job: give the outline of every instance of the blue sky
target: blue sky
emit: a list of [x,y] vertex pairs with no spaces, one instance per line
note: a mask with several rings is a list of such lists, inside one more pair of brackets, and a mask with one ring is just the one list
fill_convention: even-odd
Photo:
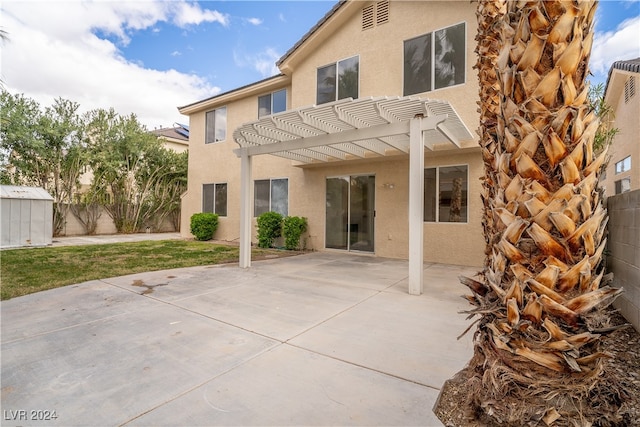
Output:
[[[251,1],[217,1],[151,0],[124,1],[48,0],[2,0],[0,27],[9,33],[9,41],[3,44],[0,67],[5,86],[11,93],[23,93],[47,107],[59,96],[79,103],[83,111],[95,108],[114,108],[121,114],[136,113],[143,124],[150,128],[171,126],[174,122],[187,122],[187,118],[178,113],[176,108],[265,78],[278,73],[274,63],[334,6],[335,0]],[[594,82],[604,82],[612,61],[640,57],[640,0],[601,0],[596,17],[595,37],[590,66]]]

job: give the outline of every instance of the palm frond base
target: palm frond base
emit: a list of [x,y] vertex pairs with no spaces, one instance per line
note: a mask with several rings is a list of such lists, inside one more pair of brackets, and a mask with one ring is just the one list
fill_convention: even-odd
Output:
[[[433,411],[445,426],[466,427],[493,426],[545,426],[563,427],[628,426],[630,421],[622,408],[624,400],[612,385],[602,379],[607,362],[605,358],[599,358],[590,369],[580,373],[568,373],[558,372],[551,376],[545,368],[526,359],[497,348],[486,329],[480,324],[474,336],[474,355],[467,366],[443,385]],[[593,348],[592,352],[598,352],[599,348]],[[592,344],[597,346],[600,342]]]

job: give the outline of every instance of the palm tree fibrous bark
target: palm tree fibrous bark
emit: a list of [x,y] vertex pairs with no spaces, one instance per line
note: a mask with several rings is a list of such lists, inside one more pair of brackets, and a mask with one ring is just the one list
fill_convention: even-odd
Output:
[[[605,418],[615,410],[597,396],[597,384],[607,354],[600,346],[600,335],[611,330],[606,308],[621,291],[608,286],[611,276],[606,274],[602,256],[605,248],[607,217],[598,183],[600,170],[606,159],[606,150],[594,152],[593,142],[599,122],[596,114],[588,107],[586,78],[593,36],[593,20],[597,5],[593,0],[533,1],[478,0],[477,66],[480,83],[480,139],[485,167],[482,199],[484,204],[483,227],[487,245],[485,266],[476,279],[461,277],[461,282],[473,292],[467,298],[474,307],[468,314],[479,317],[474,338],[474,355],[465,371],[475,418],[485,425],[554,425],[583,426],[592,425],[594,412]],[[615,425],[615,414],[608,425]]]

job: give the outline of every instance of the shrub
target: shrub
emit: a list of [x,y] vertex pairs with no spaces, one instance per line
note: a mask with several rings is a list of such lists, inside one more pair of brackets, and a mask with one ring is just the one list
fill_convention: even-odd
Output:
[[283,216],[276,212],[271,211],[261,214],[257,219],[258,243],[258,247],[263,248],[268,248],[272,247],[274,240],[282,235],[282,230]]
[[191,232],[195,237],[198,240],[202,241],[211,240],[218,226],[218,215],[213,213],[196,213],[191,216],[190,223],[190,228]]
[[300,246],[300,238],[302,234],[307,230],[307,220],[303,217],[291,216],[284,219],[283,228],[283,232],[285,240],[285,248],[289,250],[297,250]]

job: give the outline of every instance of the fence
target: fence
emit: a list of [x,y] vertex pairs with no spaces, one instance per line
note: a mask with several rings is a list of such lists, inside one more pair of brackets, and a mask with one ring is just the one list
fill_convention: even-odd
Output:
[[607,201],[609,217],[609,228],[607,264],[609,269],[614,275],[614,287],[624,287],[625,292],[618,298],[614,304],[634,327],[640,331],[640,189],[614,196],[608,197]]
[[[74,215],[69,211],[66,217],[66,222],[61,234],[67,236],[85,235],[86,233],[84,228]],[[95,234],[116,234],[117,230],[113,221],[104,208],[101,208],[101,213],[98,222]],[[155,228],[150,231],[154,232],[167,232],[176,231],[171,221],[167,218],[162,223],[159,228]]]

